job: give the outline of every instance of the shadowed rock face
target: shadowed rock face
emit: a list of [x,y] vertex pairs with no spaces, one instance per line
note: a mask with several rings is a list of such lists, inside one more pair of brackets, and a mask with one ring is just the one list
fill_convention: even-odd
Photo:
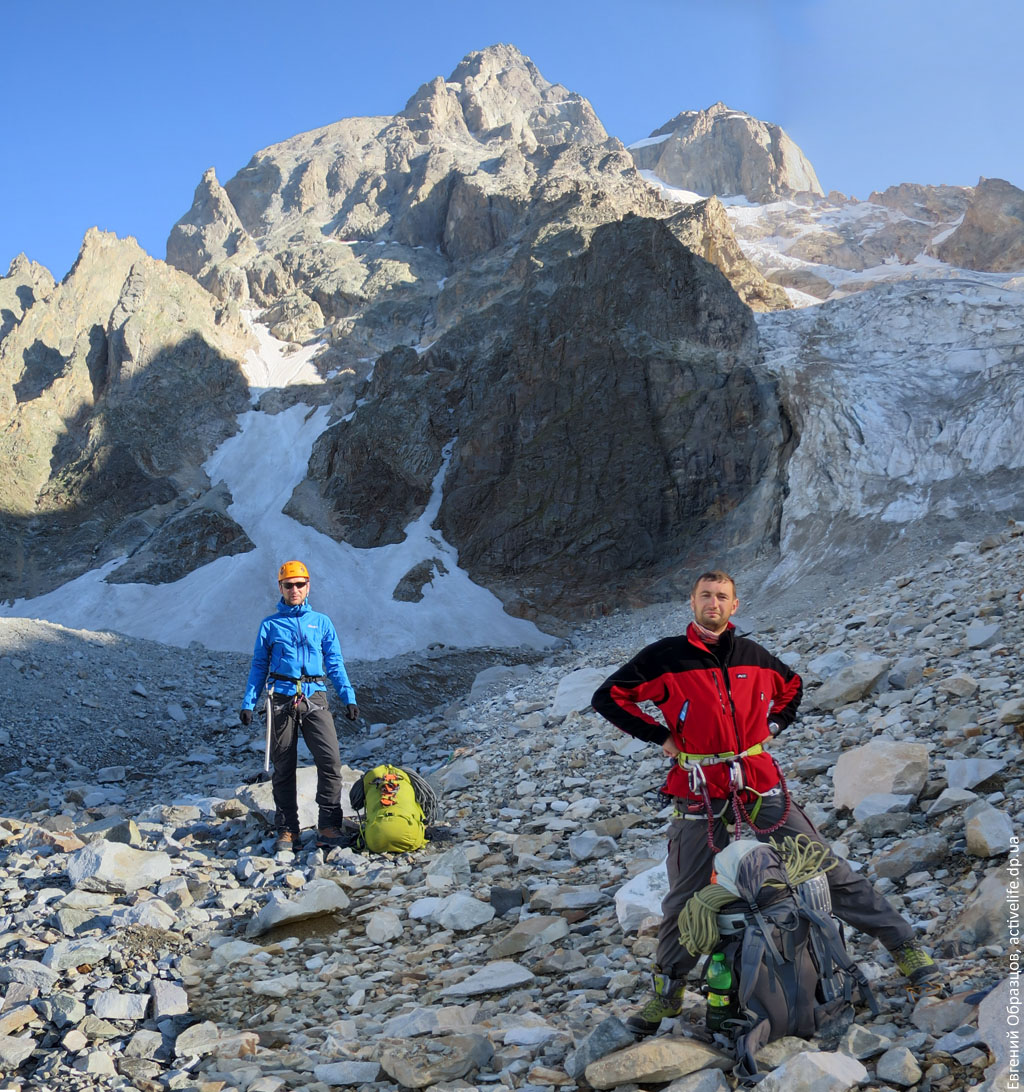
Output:
[[222,482],[189,506],[171,517],[154,531],[127,561],[112,571],[106,579],[111,583],[170,583],[185,576],[200,564],[218,557],[242,553],[255,548],[248,536],[225,512],[233,497]]
[[629,217],[597,229],[579,253],[531,272],[522,287],[421,354],[400,348],[379,360],[364,406],[320,437],[310,463],[310,478],[319,484],[320,511],[303,495],[304,517],[362,547],[400,540],[403,527],[424,509],[447,444],[452,444],[437,527],[460,551],[460,563],[522,612],[579,604],[667,572],[703,545],[712,529],[719,549],[742,543],[751,551],[771,540],[778,461],[787,436],[772,389],[753,376],[759,350],[751,315],[720,272],[680,244],[663,221]]
[[[148,257],[132,242],[91,230],[72,271],[59,286],[49,287],[37,277],[27,306],[0,343],[0,418],[6,423],[0,435],[0,505],[4,513],[0,538],[0,596],[37,594],[121,554],[132,552],[166,520],[209,488],[200,464],[236,428],[235,417],[248,403],[248,387],[238,364],[250,338],[240,320],[188,277]],[[178,552],[174,563],[186,571],[208,559],[209,536],[194,535],[195,550]],[[25,279],[25,270],[12,270],[0,289]]]
[[812,167],[800,149],[780,127],[731,109],[719,102],[706,110],[682,112],[630,149],[638,167],[652,170],[669,185],[705,195],[744,195],[751,200],[761,202],[800,192],[809,192],[819,195],[823,192]]

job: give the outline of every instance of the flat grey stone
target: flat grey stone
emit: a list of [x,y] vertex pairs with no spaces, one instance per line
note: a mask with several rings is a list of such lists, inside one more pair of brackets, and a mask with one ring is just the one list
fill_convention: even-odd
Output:
[[496,992],[502,992],[530,984],[535,981],[535,977],[530,971],[516,963],[505,961],[499,961],[487,965],[465,979],[442,990],[441,997],[469,997]]

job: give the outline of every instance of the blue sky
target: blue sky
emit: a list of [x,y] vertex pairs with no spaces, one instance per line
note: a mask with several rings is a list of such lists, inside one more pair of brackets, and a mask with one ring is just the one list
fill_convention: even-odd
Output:
[[201,172],[213,165],[224,182],[266,145],[346,116],[395,113],[423,81],[449,74],[466,52],[509,41],[533,59],[544,76],[588,97],[608,131],[629,144],[681,111],[721,101],[784,127],[812,161],[823,187],[862,197],[902,181],[974,185],[980,176],[1004,178],[1024,188],[1020,61],[1024,7],[1018,0],[635,0],[520,0],[516,5],[478,0],[393,1],[383,6],[345,0],[152,1],[52,2],[5,4],[1,21],[6,122],[0,153],[0,274],[22,250],[61,278],[73,263],[85,231],[92,225],[136,238],[149,253],[162,258],[169,228],[188,209]]

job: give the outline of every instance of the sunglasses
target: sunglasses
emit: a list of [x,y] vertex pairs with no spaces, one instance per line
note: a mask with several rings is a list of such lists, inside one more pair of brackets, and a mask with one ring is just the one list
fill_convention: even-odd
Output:
[[309,581],[302,580],[304,581],[281,582],[282,588],[290,590],[293,589],[300,589],[306,587]]

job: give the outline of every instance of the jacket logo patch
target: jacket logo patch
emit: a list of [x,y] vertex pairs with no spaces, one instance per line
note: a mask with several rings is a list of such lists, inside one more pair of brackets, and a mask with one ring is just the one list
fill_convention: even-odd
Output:
[[738,673],[737,676],[738,679],[745,679],[748,677],[746,673]]

